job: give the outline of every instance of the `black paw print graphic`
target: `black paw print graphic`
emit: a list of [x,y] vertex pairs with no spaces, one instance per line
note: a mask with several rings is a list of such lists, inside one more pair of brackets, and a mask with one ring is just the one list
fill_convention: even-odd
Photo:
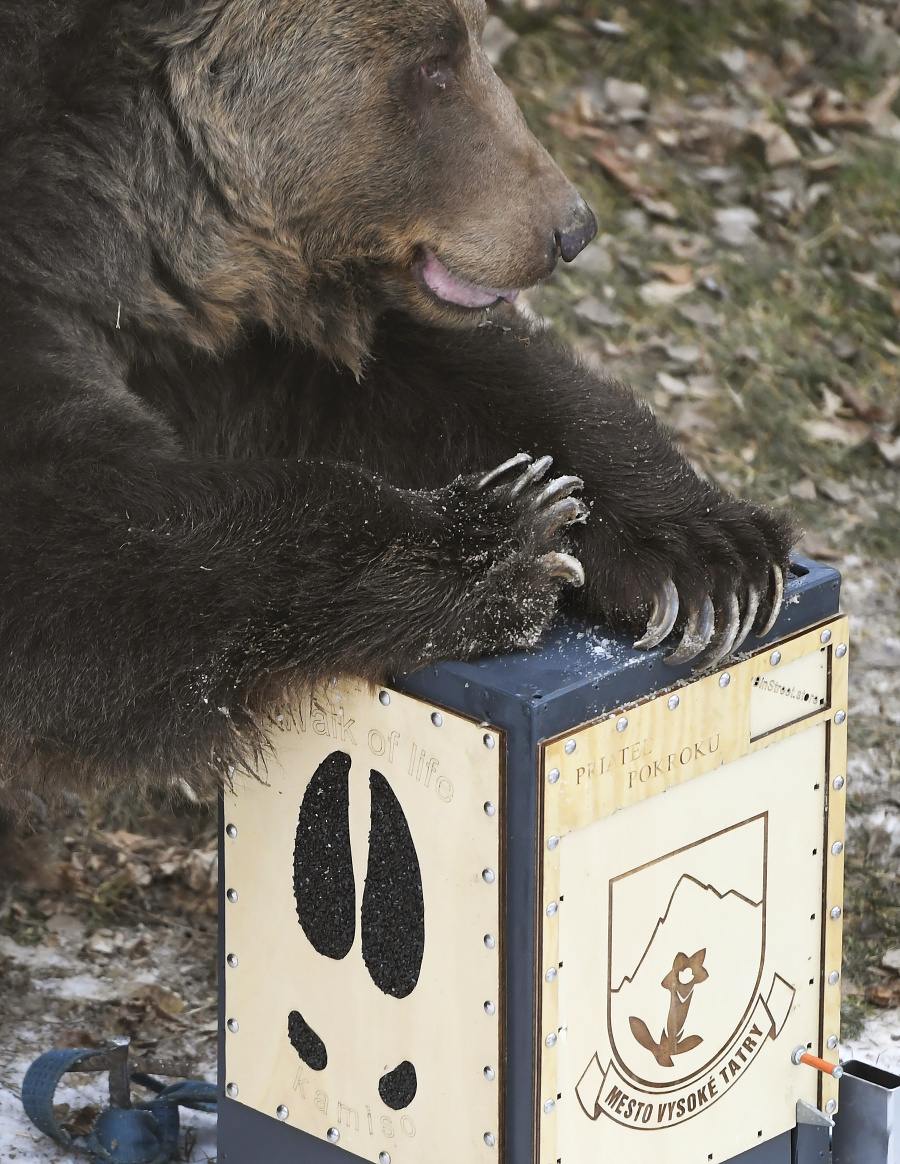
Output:
[[[373,982],[384,994],[400,999],[410,995],[418,983],[424,951],[424,905],[420,865],[404,811],[386,778],[374,769],[370,771],[371,814],[367,871],[360,914],[363,959]],[[349,778],[351,759],[345,752],[334,751],[322,761],[305,791],[299,813],[294,852],[294,894],[299,921],[310,944],[321,955],[338,960],[346,958],[355,941],[357,908],[349,829]],[[297,1010],[288,1017],[288,1037],[301,1060],[313,1071],[322,1071],[329,1060],[324,1042]],[[417,1078],[414,1065],[406,1060],[380,1078],[378,1089],[383,1102],[396,1111],[407,1107],[416,1096]]]

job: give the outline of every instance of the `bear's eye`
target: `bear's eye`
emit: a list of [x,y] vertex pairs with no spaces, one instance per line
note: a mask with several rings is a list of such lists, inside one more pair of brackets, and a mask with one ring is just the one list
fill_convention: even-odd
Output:
[[452,71],[449,62],[444,58],[432,58],[420,66],[419,72],[422,78],[432,87],[442,91],[447,89],[452,75]]

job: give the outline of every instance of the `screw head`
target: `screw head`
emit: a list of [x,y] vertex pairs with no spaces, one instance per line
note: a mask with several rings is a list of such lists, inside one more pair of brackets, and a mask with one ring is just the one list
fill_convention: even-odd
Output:
[[821,643],[826,644],[831,641],[832,635],[832,631],[826,628],[822,631],[820,635],[820,639]]
[[442,715],[438,712],[433,712],[431,716],[431,721],[434,726],[438,727],[442,726]]
[[489,1148],[493,1148],[496,1144],[496,1140],[495,1136],[491,1132],[486,1132],[483,1137],[484,1142]]
[[554,1048],[558,1040],[558,1037],[556,1033],[550,1033],[545,1040],[546,1046],[549,1048]]
[[558,782],[560,778],[560,771],[558,768],[554,768],[549,771],[548,776],[548,781],[550,784],[554,784]]
[[834,720],[835,724],[840,725],[844,723],[846,719],[846,713],[844,710],[840,710],[835,713]]
[[495,746],[495,740],[493,736],[489,733],[485,733],[483,737],[483,742],[485,747],[492,750]]
[[828,978],[828,984],[834,986],[839,982],[840,978],[840,972],[835,970],[829,973]]
[[836,645],[835,652],[835,656],[840,659],[844,657],[847,653],[847,645],[843,643]]
[[494,949],[496,945],[495,937],[487,933],[484,937],[484,944],[487,949]]
[[628,719],[626,716],[622,716],[617,720],[616,724],[616,728],[617,732],[623,732],[627,729],[628,725]]
[[548,838],[547,845],[548,849],[552,851],[558,847],[559,841],[559,836],[553,835]]
[[327,1130],[326,1137],[330,1143],[337,1143],[340,1138],[340,1131],[335,1127],[331,1127]]
[[483,1071],[484,1078],[489,1082],[495,1080],[495,1072],[493,1068],[489,1066],[486,1066]]
[[239,1092],[238,1084],[232,1082],[226,1083],[225,1092],[229,1098],[234,1098],[238,1096]]
[[556,915],[559,907],[557,902],[550,902],[547,907],[547,916],[552,917]]
[[830,916],[832,920],[838,920],[842,916],[842,912],[841,907],[835,906],[830,911]]
[[573,738],[565,742],[564,748],[565,754],[572,754],[576,750],[577,744]]
[[845,780],[843,776],[839,775],[834,778],[833,784],[833,788],[839,792],[844,786]]
[[731,681],[731,677],[729,673],[725,672],[720,676],[718,681],[720,688],[725,688],[729,685]]
[[276,1114],[278,1119],[282,1121],[287,1120],[289,1113],[289,1109],[284,1105],[279,1105],[276,1109]]
[[380,1164],[391,1164],[391,1155],[387,1152],[380,1152],[378,1159]]
[[777,666],[780,662],[782,658],[782,653],[778,650],[776,650],[771,653],[770,658],[770,665]]
[[552,983],[557,979],[558,971],[556,967],[552,967],[545,973],[545,978],[548,983]]
[[544,1103],[543,1107],[544,1113],[550,1115],[555,1109],[556,1103],[554,1099],[549,1099]]
[[828,1049],[833,1050],[837,1048],[839,1041],[837,1035],[833,1035],[828,1038],[826,1045]]
[[225,829],[226,835],[231,839],[235,839],[238,834],[238,830],[234,824],[228,824]]
[[491,868],[485,868],[482,873],[482,877],[485,883],[489,884],[493,884],[496,878],[495,873]]
[[496,813],[496,807],[491,801],[486,801],[483,807],[485,814],[489,817],[493,817]]
[[227,955],[226,960],[227,966],[230,968],[236,968],[238,965],[238,959],[237,955],[231,953]]
[[239,1021],[233,1018],[229,1018],[226,1022],[226,1026],[227,1030],[231,1033],[237,1033],[239,1030]]
[[496,1012],[496,1008],[494,1003],[490,1001],[486,1001],[484,1004],[484,1008],[485,1014],[489,1016],[493,1016]]
[[826,1102],[825,1109],[826,1113],[830,1115],[836,1111],[837,1105],[835,1100],[830,1099]]
[[843,850],[843,843],[840,841],[835,841],[831,848],[831,853],[836,856],[841,854]]
[[675,710],[680,704],[680,698],[677,694],[672,694],[667,701],[667,705],[670,710]]
[[[380,703],[385,706],[389,705],[391,701],[391,696],[389,692],[385,690],[381,690],[378,697]],[[328,1133],[329,1139],[331,1138],[330,1132]],[[330,1129],[335,1131],[337,1129]]]
[[226,896],[227,900],[231,903],[236,903],[238,900],[238,893],[234,888],[229,888],[226,892]]

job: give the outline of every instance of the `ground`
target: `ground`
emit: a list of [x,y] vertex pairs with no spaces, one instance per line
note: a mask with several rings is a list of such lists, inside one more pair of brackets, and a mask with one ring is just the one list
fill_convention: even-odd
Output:
[[[602,226],[599,240],[523,305],[638,390],[674,429],[697,469],[744,496],[792,508],[805,531],[800,549],[841,568],[852,637],[843,1058],[855,1055],[900,1074],[900,378],[900,117],[900,7],[821,0],[634,0],[626,6],[524,2],[497,6],[486,35],[532,126],[593,204]],[[215,1041],[215,827],[212,807],[188,803],[143,805],[108,797],[74,806],[65,825],[44,831],[43,882],[0,897],[0,1160],[68,1161],[26,1123],[16,1098],[26,1064],[39,1051],[128,1033],[139,1051],[180,1059],[188,1070],[213,1078]],[[216,1153],[209,1119],[193,1119],[184,1159],[209,1160]],[[100,1093],[87,1087],[60,1096],[76,1113]]]

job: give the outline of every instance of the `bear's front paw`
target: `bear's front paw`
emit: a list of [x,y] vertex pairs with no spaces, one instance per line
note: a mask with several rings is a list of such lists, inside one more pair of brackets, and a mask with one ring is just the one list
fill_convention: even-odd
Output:
[[584,569],[564,538],[567,527],[587,521],[588,509],[575,494],[584,483],[575,475],[546,480],[553,459],[547,456],[536,459],[522,452],[481,477],[462,478],[451,486],[465,529],[461,557],[471,604],[469,649],[475,653],[533,645],[555,613],[561,585],[583,586],[585,580]]
[[789,551],[794,535],[788,518],[728,497],[717,496],[701,516],[671,531],[670,545],[662,556],[668,571],[655,588],[645,632],[633,645],[639,649],[651,649],[661,644],[678,625],[681,636],[677,646],[665,659],[666,664],[679,665],[701,657],[703,667],[711,668],[739,649],[752,630],[760,638],[770,631],[781,610]]

